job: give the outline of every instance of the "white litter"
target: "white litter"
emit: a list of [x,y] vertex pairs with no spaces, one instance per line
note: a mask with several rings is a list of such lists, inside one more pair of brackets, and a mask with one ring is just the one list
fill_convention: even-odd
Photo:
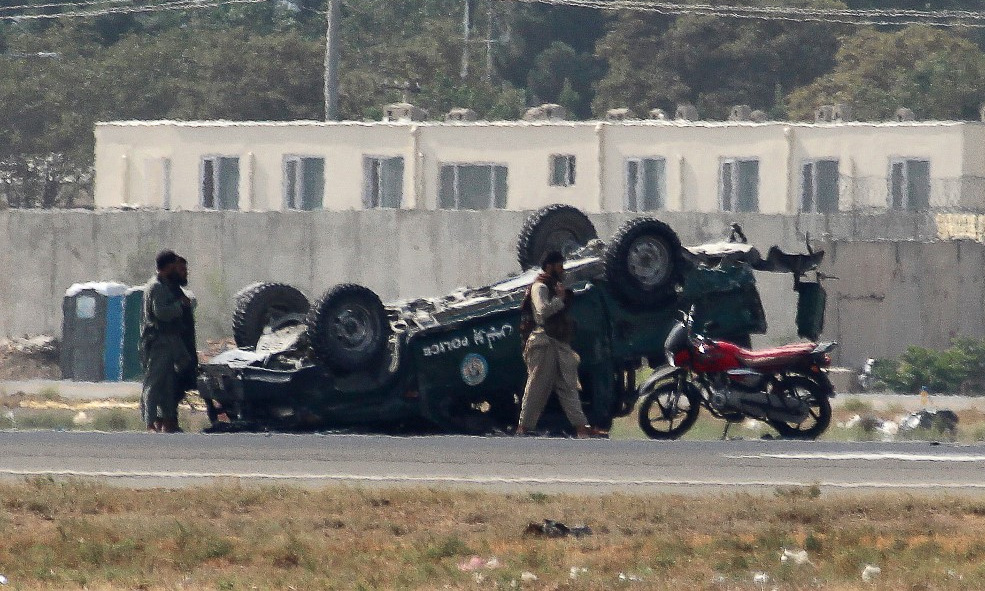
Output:
[[880,576],[881,572],[881,568],[875,565],[867,564],[862,571],[861,577],[864,582],[868,583],[873,582]]
[[783,548],[781,554],[780,559],[781,563],[798,565],[811,564],[807,551],[802,549],[789,549]]
[[92,424],[93,419],[87,415],[84,411],[80,411],[72,418],[72,423],[77,426],[83,426]]
[[8,584],[8,580],[5,576],[1,575],[0,576],[0,585],[4,585],[4,586]]
[[574,567],[574,566],[570,568],[569,575],[569,579],[574,580],[580,575],[588,572],[588,569],[585,567]]
[[645,580],[641,576],[634,574],[619,573],[618,578],[620,581],[629,582],[642,582]]
[[528,571],[524,571],[521,575],[520,580],[524,582],[533,582],[538,580],[538,577],[533,573]]
[[764,572],[755,572],[753,578],[753,582],[760,585],[765,585],[769,583],[770,579],[769,575]]

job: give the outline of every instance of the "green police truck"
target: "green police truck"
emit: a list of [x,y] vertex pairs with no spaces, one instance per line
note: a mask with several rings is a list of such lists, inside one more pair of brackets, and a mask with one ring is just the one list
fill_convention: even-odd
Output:
[[[654,217],[630,219],[606,242],[599,240],[590,219],[574,207],[553,204],[530,215],[519,234],[517,253],[522,272],[492,285],[458,290],[445,296],[384,304],[372,290],[356,284],[336,285],[312,305],[299,290],[281,283],[259,283],[246,287],[237,295],[232,329],[238,346],[203,364],[197,381],[214,430],[351,430],[373,432],[439,432],[470,433],[511,432],[515,426],[526,377],[519,326],[521,301],[538,273],[537,262],[549,249],[566,252],[566,285],[575,292],[571,312],[577,326],[573,346],[582,358],[579,370],[584,410],[592,424],[608,429],[614,418],[631,413],[638,398],[635,377],[643,363],[663,364],[663,339],[682,309],[694,306],[711,335],[747,343],[750,334],[766,332],[765,320],[752,269],[793,272],[799,277],[816,268],[823,253],[788,255],[775,248],[763,259],[752,246],[739,242],[684,249],[672,228]],[[542,431],[564,433],[571,429],[554,400],[541,418]],[[802,299],[813,308],[804,311],[805,325],[818,326],[824,297]]]

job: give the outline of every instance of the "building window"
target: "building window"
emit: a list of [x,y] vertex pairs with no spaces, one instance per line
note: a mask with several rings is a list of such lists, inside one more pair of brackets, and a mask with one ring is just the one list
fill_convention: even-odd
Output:
[[284,185],[285,205],[287,209],[296,210],[314,210],[321,209],[323,205],[324,183],[324,158],[292,156],[285,156],[284,161]]
[[239,157],[205,157],[202,162],[201,193],[201,206],[206,209],[234,210],[239,208]]
[[737,212],[758,212],[759,163],[757,159],[725,159],[721,161],[720,178],[720,206],[722,211]]
[[892,209],[915,211],[921,211],[929,209],[930,193],[930,181],[929,160],[915,159],[894,159],[890,160],[890,205]]
[[575,155],[551,155],[550,160],[551,173],[550,180],[550,185],[565,187],[575,185]]
[[404,161],[403,157],[364,157],[363,162],[364,179],[363,204],[366,209],[379,208],[400,208],[402,203]]
[[506,165],[490,164],[446,164],[441,166],[441,172],[439,196],[439,209],[464,209],[473,210],[505,208],[507,203],[507,185],[508,169]]
[[624,200],[624,206],[627,211],[650,211],[662,209],[665,205],[666,183],[666,164],[664,158],[632,158],[626,160],[626,180]]
[[801,197],[801,211],[809,213],[834,213],[838,212],[839,194],[839,161],[834,159],[824,160],[803,161],[802,170]]

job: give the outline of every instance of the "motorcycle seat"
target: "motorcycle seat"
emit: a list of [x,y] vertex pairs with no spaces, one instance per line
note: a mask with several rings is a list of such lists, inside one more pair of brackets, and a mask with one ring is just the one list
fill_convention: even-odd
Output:
[[740,348],[737,353],[737,357],[745,364],[751,367],[758,367],[774,365],[783,360],[795,357],[803,356],[811,353],[815,350],[816,344],[811,342],[796,343],[770,348],[754,350],[749,350]]

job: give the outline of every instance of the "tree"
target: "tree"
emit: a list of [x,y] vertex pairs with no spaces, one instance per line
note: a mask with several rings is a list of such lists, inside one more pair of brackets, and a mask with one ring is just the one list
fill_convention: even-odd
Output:
[[858,119],[883,120],[890,118],[898,107],[909,107],[921,119],[978,119],[978,106],[985,98],[985,56],[975,44],[950,30],[927,27],[909,27],[895,32],[879,32],[866,29],[844,40],[838,53],[834,69],[811,84],[790,93],[788,99],[790,115],[795,118],[809,119],[818,105],[842,102],[851,104]]
[[[710,17],[681,16],[676,18],[627,12],[618,15],[597,47],[597,55],[608,62],[608,69],[599,83],[593,109],[597,115],[612,107],[629,107],[641,114],[656,106],[672,111],[676,103],[693,102],[703,117],[711,119],[725,118],[733,104],[744,104],[763,110],[774,108],[775,87],[790,89],[808,83],[832,67],[837,46],[836,27],[824,24],[775,21],[756,21]],[[845,6],[839,3],[821,0],[802,4],[817,6]]]

